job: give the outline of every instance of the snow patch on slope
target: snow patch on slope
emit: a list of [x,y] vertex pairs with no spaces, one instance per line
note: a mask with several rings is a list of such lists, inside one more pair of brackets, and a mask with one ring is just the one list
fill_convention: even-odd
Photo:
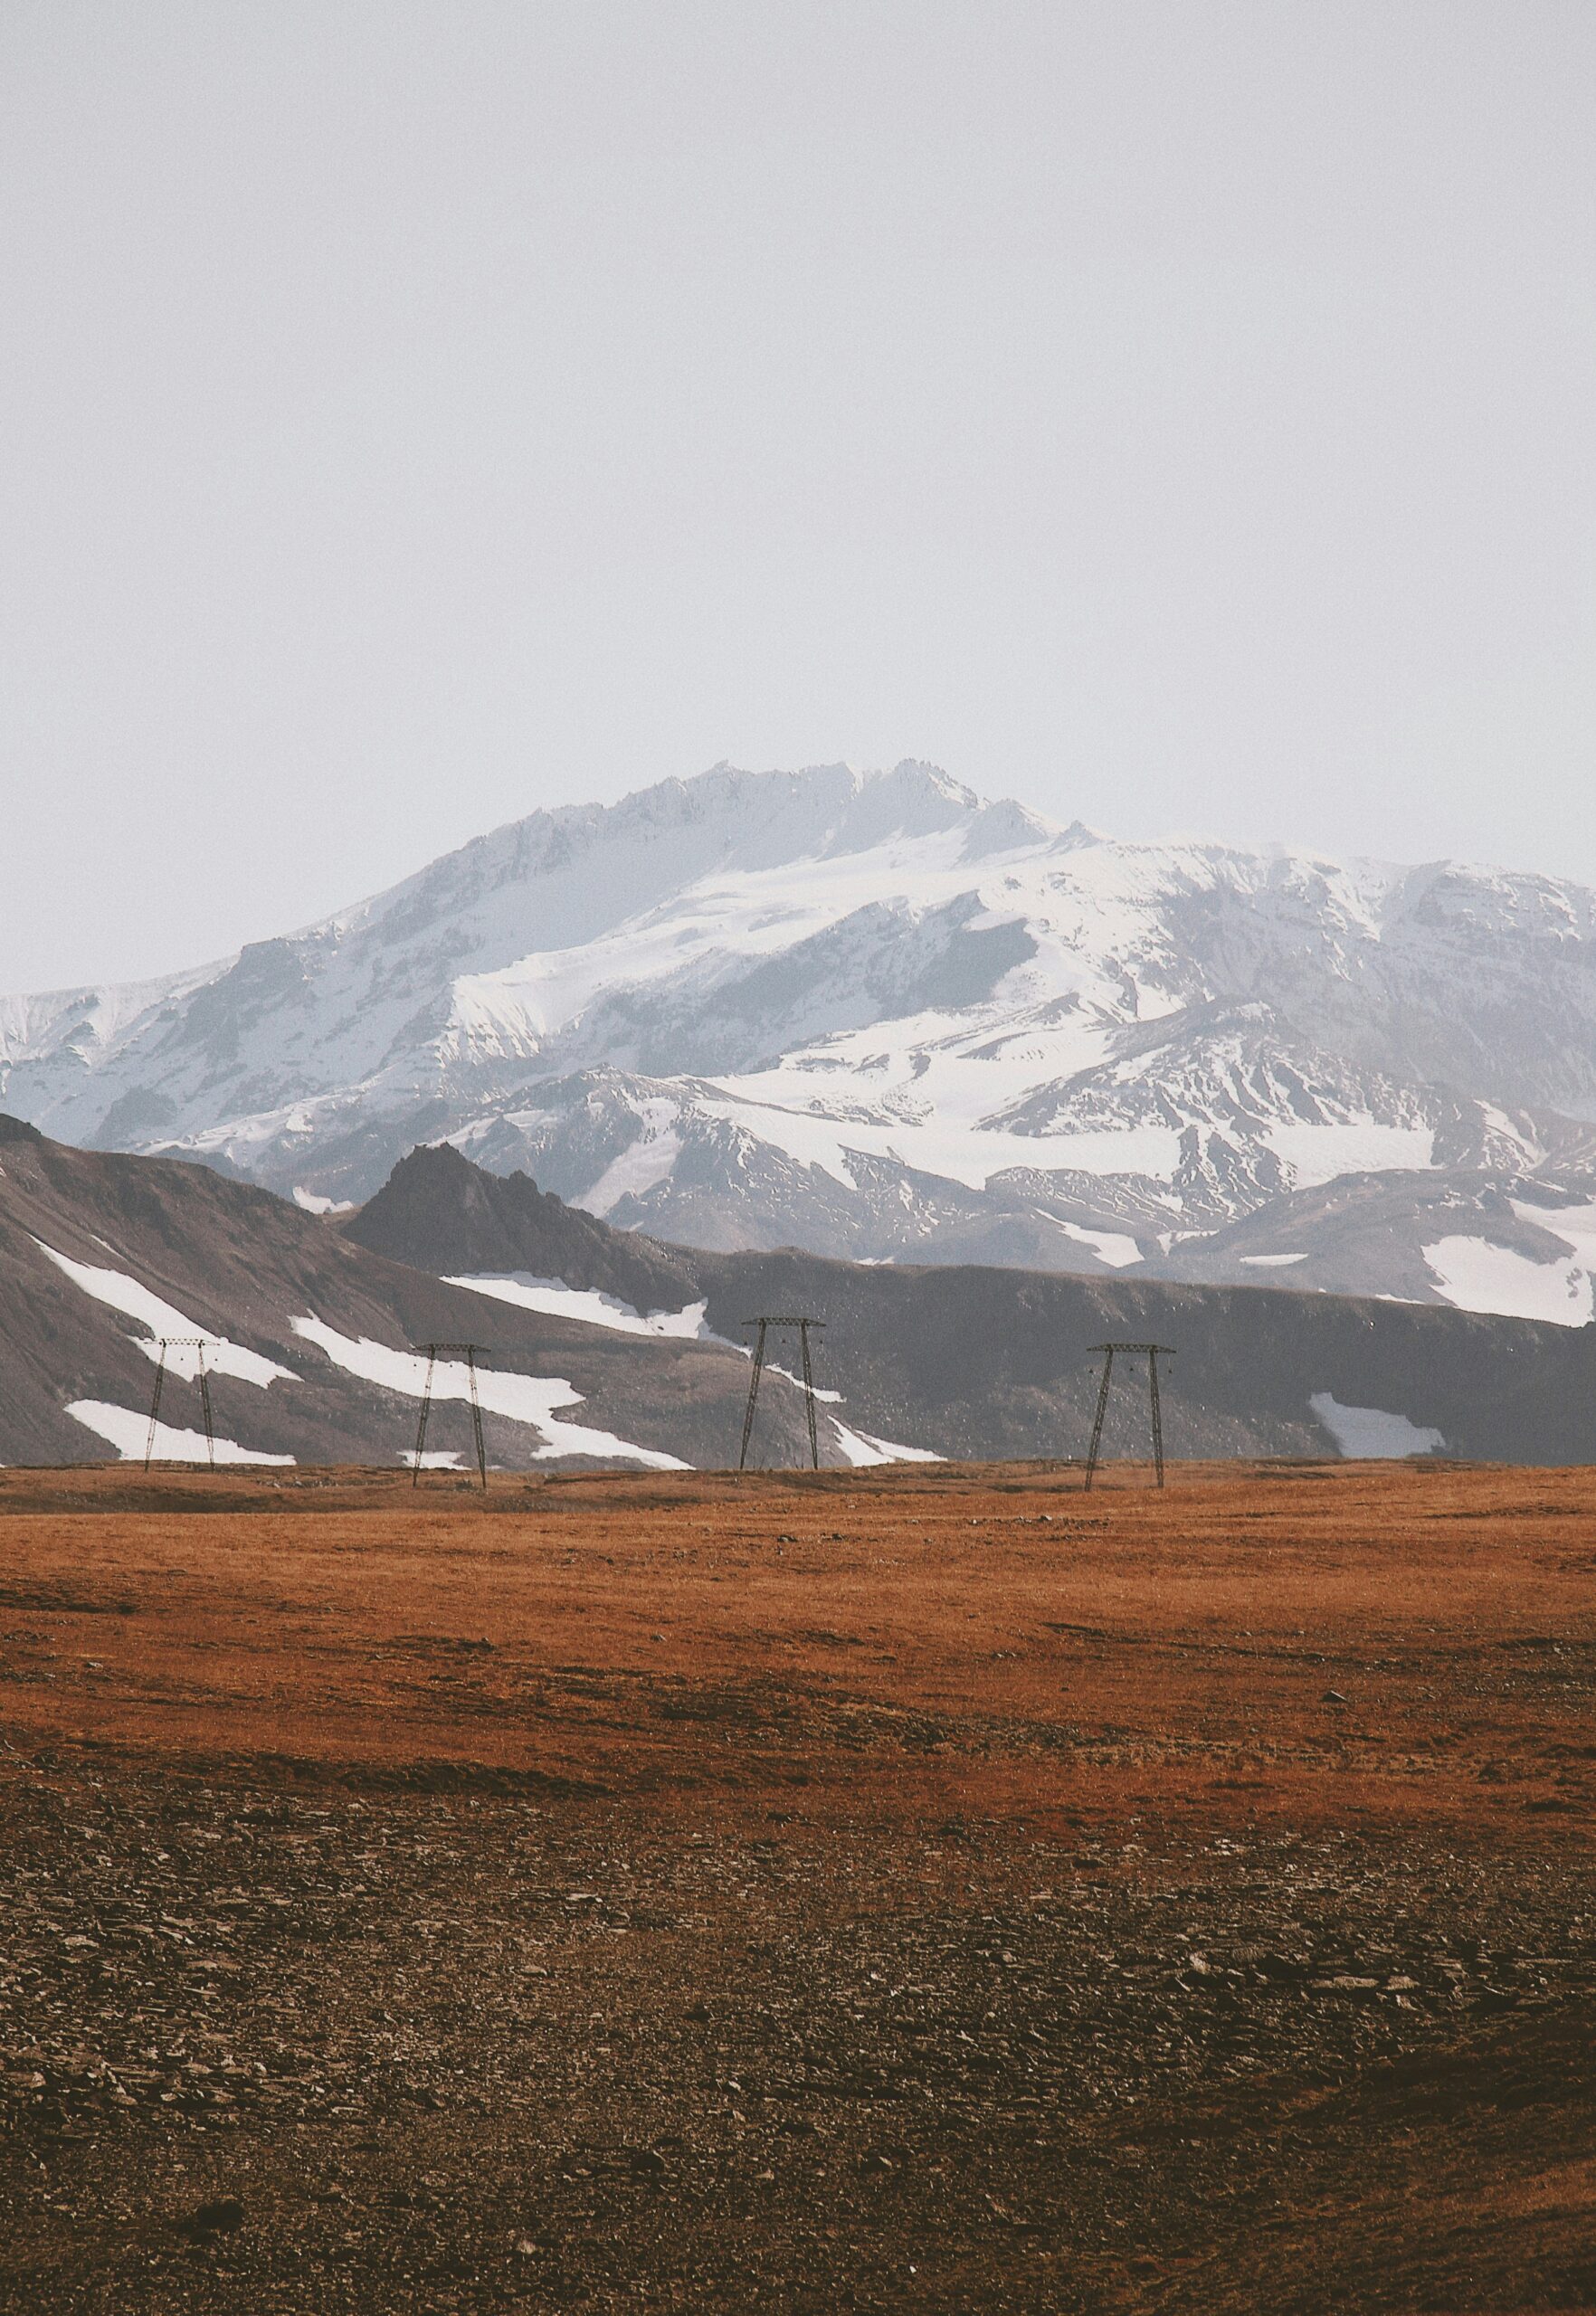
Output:
[[1385,1124],[1368,1118],[1344,1123],[1275,1122],[1262,1139],[1289,1169],[1297,1188],[1318,1187],[1348,1173],[1428,1171],[1434,1166],[1434,1131],[1432,1127]]
[[1457,1308],[1574,1326],[1584,1325],[1592,1315],[1592,1292],[1590,1274],[1573,1260],[1539,1261],[1521,1252],[1477,1237],[1449,1236],[1421,1248],[1423,1258],[1435,1278],[1440,1296]]
[[1144,1258],[1136,1240],[1129,1235],[1092,1229],[1050,1216],[1068,1238],[1090,1248],[1106,1266],[1115,1268],[1127,1267],[1142,1262]]
[[[81,1400],[70,1404],[64,1411],[113,1447],[121,1460],[143,1462],[149,1437],[148,1414],[102,1401]],[[213,1459],[213,1451],[203,1432],[157,1423],[152,1455],[158,1460],[205,1465]],[[214,1440],[214,1459],[216,1464],[292,1466],[295,1457],[253,1449],[219,1436]]]
[[[582,1403],[581,1396],[564,1379],[534,1377],[479,1366],[474,1372],[481,1409],[539,1431],[545,1443],[534,1453],[534,1461],[576,1456],[636,1463],[651,1469],[685,1470],[692,1467],[676,1457],[629,1443],[612,1433],[563,1420],[555,1410]],[[290,1323],[296,1333],[323,1351],[332,1363],[366,1381],[419,1400],[426,1390],[429,1362],[424,1356],[396,1350],[366,1338],[348,1338],[313,1316],[295,1316]],[[465,1362],[439,1359],[432,1366],[432,1396],[434,1400],[470,1400],[471,1374]]]
[[1516,1217],[1560,1240],[1591,1269],[1596,1269],[1596,1203],[1585,1202],[1562,1207],[1551,1207],[1515,1198],[1510,1201]]
[[[1096,1175],[1136,1174],[1168,1182],[1181,1162],[1181,1136],[1174,1128],[1149,1125],[1032,1135],[971,1124],[945,1111],[917,1120],[872,1117],[844,1099],[828,1110],[809,1088],[783,1087],[781,1071],[752,1077],[716,1080],[699,1105],[704,1114],[737,1125],[800,1164],[816,1167],[850,1191],[858,1186],[848,1162],[850,1153],[891,1162],[977,1190],[984,1190],[995,1175],[1013,1170],[1069,1171]],[[793,1094],[792,1105],[770,1096],[780,1090]]]
[[1431,1428],[1417,1426],[1401,1414],[1342,1404],[1328,1391],[1311,1394],[1308,1407],[1332,1436],[1341,1455],[1352,1459],[1395,1459],[1442,1450],[1446,1445],[1442,1433]]
[[905,1462],[938,1462],[945,1460],[934,1452],[885,1440],[853,1429],[832,1418],[837,1443],[851,1466],[860,1467]]
[[[266,1388],[275,1380],[298,1381],[292,1371],[226,1338],[210,1336],[203,1326],[130,1277],[117,1269],[79,1263],[34,1239],[43,1252],[88,1295],[149,1328],[149,1337],[129,1337],[153,1360],[160,1360],[159,1337],[205,1336],[204,1362],[207,1371]],[[175,1345],[166,1354],[167,1372],[191,1381],[198,1372],[199,1354],[195,1349]]]
[[[767,1358],[763,1372],[765,1376],[775,1375],[802,1393],[804,1388],[801,1377]],[[812,1384],[811,1393],[815,1402],[841,1405],[844,1396],[841,1391]],[[747,1357],[752,1358],[752,1346],[733,1346],[741,1349]]]
[[329,1196],[312,1191],[300,1185],[295,1185],[292,1194],[294,1202],[301,1210],[318,1215],[351,1212],[356,1205],[354,1201],[336,1200]]
[[675,1312],[661,1310],[643,1315],[632,1305],[598,1290],[572,1288],[562,1280],[516,1273],[448,1276],[443,1282],[540,1314],[631,1334],[712,1342],[720,1341],[707,1325],[707,1300],[700,1300]]
[[598,1217],[606,1216],[623,1197],[641,1197],[669,1178],[682,1151],[681,1136],[671,1129],[679,1113],[678,1105],[667,1098],[647,1097],[639,1105],[644,1129],[626,1150],[616,1157],[575,1204]]

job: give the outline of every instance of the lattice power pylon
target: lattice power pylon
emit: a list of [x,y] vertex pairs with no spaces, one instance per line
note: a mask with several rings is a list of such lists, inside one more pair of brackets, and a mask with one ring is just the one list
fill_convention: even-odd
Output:
[[1085,1489],[1090,1491],[1096,1473],[1116,1354],[1146,1355],[1148,1363],[1149,1401],[1156,1487],[1164,1487],[1164,1474],[1160,1392],[1157,1358],[1175,1355],[1172,1347],[1159,1345],[1154,1343],[1121,1341],[1091,1347],[1094,1354],[1103,1354],[1105,1362],[1096,1408],[1086,1470]]
[[748,1399],[743,1429],[738,1469],[745,1470],[753,1430],[757,1397],[765,1367],[767,1329],[775,1328],[796,1329],[799,1338],[803,1391],[804,1399],[812,1467],[818,1471],[818,1444],[814,1391],[809,1339],[811,1332],[822,1330],[824,1323],[802,1315],[766,1315],[744,1321],[744,1326],[757,1329]]
[[152,1399],[144,1468],[147,1473],[153,1458],[168,1350],[191,1349],[196,1353],[197,1381],[199,1385],[209,1467],[214,1469],[214,1433],[208,1373],[204,1363],[205,1351],[217,1348],[216,1339],[195,1337],[158,1337],[159,1351]]
[[424,1354],[427,1360],[413,1472],[413,1485],[419,1485],[437,1359],[463,1357],[467,1364],[469,1399],[471,1410],[476,1458],[481,1487],[487,1492],[485,1447],[476,1367],[476,1353],[484,1347],[472,1343],[432,1342],[411,1347],[419,1355]]

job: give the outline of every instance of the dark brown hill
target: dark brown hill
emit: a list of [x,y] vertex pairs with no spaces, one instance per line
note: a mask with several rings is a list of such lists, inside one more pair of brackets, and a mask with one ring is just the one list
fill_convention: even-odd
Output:
[[[707,1254],[619,1231],[516,1177],[488,1176],[451,1149],[417,1151],[364,1210],[338,1225],[201,1166],[75,1151],[8,1121],[0,1124],[0,1463],[87,1461],[144,1454],[157,1335],[214,1337],[213,1404],[222,1457],[398,1463],[413,1449],[422,1369],[407,1347],[435,1338],[480,1343],[488,1457],[501,1468],[675,1460],[704,1467],[736,1463],[747,1379],[743,1322],[758,1312],[806,1310],[827,1323],[817,1347],[822,1460],[836,1465],[908,1450],[965,1458],[1069,1455],[1085,1448],[1096,1379],[1092,1347],[1107,1337],[1154,1338],[1175,1347],[1166,1382],[1166,1442],[1171,1456],[1374,1454],[1421,1450],[1525,1464],[1587,1461],[1596,1437],[1596,1333],[1425,1307],[1261,1288],[1213,1288],[965,1267],[853,1266],[794,1251]],[[805,1447],[792,1345],[778,1342],[755,1443],[755,1461],[798,1461]],[[167,1372],[157,1456],[193,1458],[204,1452],[192,1353],[176,1353]],[[442,1367],[429,1452],[459,1456],[470,1444],[463,1369]],[[1133,1370],[1110,1410],[1107,1453],[1145,1453],[1145,1394]],[[450,1280],[492,1280],[498,1294]]]
[[[746,1359],[725,1344],[638,1337],[506,1306],[371,1251],[282,1199],[195,1164],[77,1151],[0,1118],[0,1463],[89,1462],[144,1450],[158,1334],[219,1337],[211,1396],[224,1458],[244,1450],[305,1462],[400,1461],[414,1446],[420,1372],[406,1346],[433,1339],[484,1343],[482,1389],[489,1458],[507,1467],[678,1459],[700,1466],[734,1460],[748,1375]],[[199,1390],[179,1353],[166,1376],[157,1455],[195,1457],[203,1452]],[[466,1449],[470,1429],[459,1368],[441,1372],[428,1454]],[[777,1387],[768,1410],[772,1440],[795,1457],[803,1432],[797,1394]]]
[[[965,1267],[860,1266],[794,1251],[719,1253],[670,1247],[617,1230],[541,1191],[526,1175],[488,1176],[452,1149],[420,1149],[400,1164],[383,1191],[341,1227],[360,1246],[451,1277],[508,1273],[614,1295],[641,1311],[702,1298],[711,1329],[734,1339],[755,1313],[807,1311],[826,1320],[817,1381],[841,1390],[848,1421],[868,1433],[946,1456],[985,1459],[1083,1450],[1096,1381],[1091,1347],[1107,1338],[1153,1339],[1175,1346],[1165,1391],[1166,1441],[1171,1455],[1391,1453],[1406,1447],[1490,1460],[1557,1464],[1588,1461],[1596,1448],[1596,1327],[1575,1329],[1442,1308],[1259,1287],[1210,1287]],[[1145,1382],[1133,1367],[1111,1410],[1106,1449],[1145,1453]]]

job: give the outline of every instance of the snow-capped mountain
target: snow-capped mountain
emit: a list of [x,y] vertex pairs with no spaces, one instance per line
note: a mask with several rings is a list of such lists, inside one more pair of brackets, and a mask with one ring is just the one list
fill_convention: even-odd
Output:
[[1581,1323],[1591,1317],[1596,1252],[1596,896],[1551,878],[1435,865],[1411,869],[1195,843],[1128,846],[976,797],[927,764],[882,773],[715,771],[600,806],[537,813],[475,841],[390,891],[309,929],[166,982],[0,1001],[0,1105],[81,1145],[198,1156],[314,1203],[365,1199],[410,1145],[448,1138],[492,1171],[518,1169],[611,1221],[700,1247],[797,1245],[865,1260],[957,1260],[1353,1290]]

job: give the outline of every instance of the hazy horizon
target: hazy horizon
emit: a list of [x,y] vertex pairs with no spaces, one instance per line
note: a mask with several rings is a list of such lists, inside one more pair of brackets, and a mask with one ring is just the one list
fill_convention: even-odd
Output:
[[1136,841],[1173,835],[1404,862],[1454,858],[1596,882],[1596,14],[1576,4],[1357,0],[1316,12],[1235,0],[1192,5],[818,0],[779,14],[710,0],[658,12],[618,0],[355,0],[222,13],[188,0],[117,6],[23,0],[0,23],[0,286],[10,323],[0,373],[0,990],[17,992],[172,972],[311,921],[538,807],[601,801],[710,766],[931,761],[973,789]]

